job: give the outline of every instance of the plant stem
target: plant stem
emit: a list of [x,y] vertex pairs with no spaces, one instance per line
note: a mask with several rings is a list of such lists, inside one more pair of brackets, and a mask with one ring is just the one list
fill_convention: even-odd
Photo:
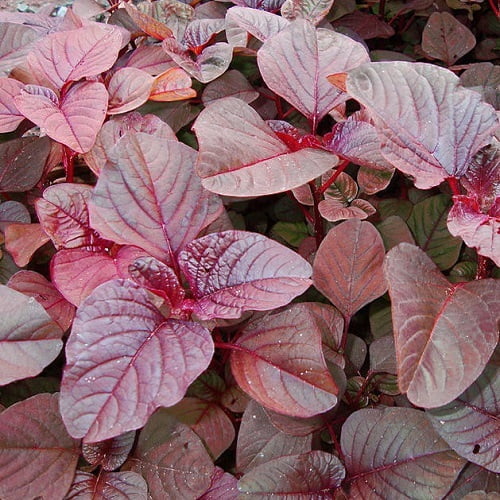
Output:
[[454,196],[459,195],[461,194],[460,187],[458,181],[456,177],[449,177],[446,179]]
[[347,344],[347,338],[350,321],[351,318],[348,316],[344,316],[344,327],[342,337],[342,339],[339,347],[341,352],[345,353],[346,342]]
[[242,347],[237,345],[224,342],[215,342],[214,345],[217,348],[243,352],[247,353],[250,352],[246,349]]
[[76,153],[67,146],[63,145],[63,163],[66,174],[66,182],[70,183],[74,182],[74,160]]
[[341,448],[340,443],[339,443],[334,430],[330,423],[331,422],[326,422],[326,427],[331,438],[338,456],[341,461],[344,462],[345,458]]
[[314,218],[311,214],[306,208],[306,207],[297,200],[294,195],[292,191],[288,191],[286,192],[288,196],[288,197],[294,201],[297,205],[301,211],[302,213],[309,223],[314,224]]
[[314,206],[313,205],[314,222],[313,227],[314,225],[315,238],[317,247],[318,249],[325,235],[324,232],[324,226],[323,219],[319,211],[319,203],[321,200],[321,195],[318,190],[314,181],[309,182],[312,193]]
[[382,20],[384,20],[385,14],[385,7],[386,1],[384,0],[380,0],[379,7],[379,18]]
[[323,194],[345,169],[349,163],[349,160],[343,160],[337,167],[330,178],[317,189],[317,190],[319,194]]
[[490,275],[490,259],[487,257],[477,254],[477,270],[475,279],[477,280],[484,279],[488,278]]
[[497,18],[500,17],[500,13],[499,8],[495,5],[494,0],[488,0],[490,6],[492,10]]

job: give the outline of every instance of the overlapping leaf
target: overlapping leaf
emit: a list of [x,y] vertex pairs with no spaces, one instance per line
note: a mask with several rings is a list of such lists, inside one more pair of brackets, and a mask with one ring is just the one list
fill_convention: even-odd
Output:
[[149,97],[149,100],[163,102],[171,102],[188,99],[196,97],[196,91],[191,87],[192,83],[191,79],[187,72],[178,67],[174,67],[167,70],[156,78],[153,83]]
[[24,120],[24,116],[19,112],[13,101],[14,97],[19,94],[24,85],[20,82],[12,78],[0,78],[0,133],[10,132],[16,129],[19,124]]
[[311,22],[315,25],[319,24],[324,17],[328,14],[335,0],[286,0],[281,7],[281,12],[282,16],[289,20],[301,19],[305,19]]
[[223,498],[226,500],[237,500],[239,496],[237,488],[237,479],[229,473],[225,473],[224,470],[219,467],[215,467],[213,475],[212,474],[211,484],[209,488],[198,500],[219,500]]
[[292,250],[260,234],[230,230],[219,233],[213,233],[191,242],[179,255],[179,265],[188,281],[195,300],[194,311],[200,319],[227,318],[238,318],[245,310],[269,310],[288,304],[291,300],[305,291],[310,285],[311,266],[305,260]]
[[345,72],[369,60],[369,56],[364,46],[348,37],[329,30],[315,28],[310,22],[303,20],[296,20],[276,35],[266,41],[258,53],[258,64],[263,78],[269,88],[289,102],[312,122],[314,131],[317,124],[331,109],[347,100],[348,95],[332,85],[327,81],[327,75]]
[[[199,155],[196,169],[202,180],[204,187],[216,193],[235,196],[257,196],[286,191],[299,186],[319,176],[335,165],[337,158],[323,150],[303,149],[293,152],[276,135],[257,113],[247,104],[237,98],[229,97],[218,100],[201,112],[193,127],[196,133],[199,144]],[[225,142],[221,142],[219,137],[225,137]],[[246,147],[250,143],[252,148]]]
[[208,84],[205,88],[202,95],[202,100],[205,106],[223,97],[235,97],[240,99],[247,103],[251,103],[258,98],[259,94],[252,86],[244,76],[244,75],[236,70],[229,70],[216,80]]
[[212,358],[214,346],[208,330],[199,324],[164,318],[149,300],[146,292],[131,281],[115,280],[101,285],[84,302],[79,308],[66,349],[67,364],[65,368],[61,389],[61,413],[69,431],[73,436],[84,437],[87,442],[101,441],[142,426],[158,406],[170,406],[182,399],[188,386],[208,365]]
[[17,65],[23,62],[32,44],[39,36],[37,32],[29,26],[7,22],[0,23],[0,73],[7,76],[11,70]]
[[386,408],[384,409],[365,409],[357,411],[348,418],[342,427],[341,444],[348,476],[349,493],[352,498],[400,498],[402,492],[417,498],[442,498],[450,488],[463,466],[465,461],[453,452],[444,440],[440,438],[423,412],[408,408]]
[[83,444],[82,449],[83,456],[88,463],[92,465],[101,465],[104,470],[109,471],[115,470],[125,462],[134,444],[136,434],[135,431],[130,431],[108,440],[95,443]]
[[280,312],[271,313],[246,325],[236,343],[238,349],[232,352],[230,360],[233,374],[239,386],[253,398],[269,409],[291,416],[308,417],[327,411],[337,403],[338,388],[327,368],[321,346],[321,332],[315,317],[304,304],[296,304]]
[[424,252],[417,247],[406,243],[402,243],[389,252],[385,266],[385,271],[392,303],[392,311],[398,368],[398,380],[401,391],[406,393],[411,402],[418,406],[433,408],[449,403],[461,394],[482,372],[498,341],[498,312],[500,308],[500,283],[496,280],[483,280],[466,283],[450,284]]

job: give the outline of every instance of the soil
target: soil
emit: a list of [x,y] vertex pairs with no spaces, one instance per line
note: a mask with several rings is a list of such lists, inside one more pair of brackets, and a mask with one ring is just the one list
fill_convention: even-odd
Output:
[[63,3],[64,2],[53,2],[45,0],[28,0],[24,1],[20,0],[0,0],[0,11],[8,11],[12,12],[19,11],[30,12],[34,12],[38,11],[42,7],[48,6],[47,7],[48,10],[52,5],[54,8]]

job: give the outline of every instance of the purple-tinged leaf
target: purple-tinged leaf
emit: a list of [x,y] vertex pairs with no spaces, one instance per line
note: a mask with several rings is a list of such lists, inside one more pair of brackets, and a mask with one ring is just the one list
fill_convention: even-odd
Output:
[[0,133],[5,133],[13,131],[17,128],[20,123],[24,120],[24,116],[20,113],[14,103],[14,97],[19,94],[24,85],[20,82],[12,78],[0,78]]
[[126,67],[118,70],[111,78],[108,84],[109,100],[109,105],[107,113],[111,115],[123,113],[133,110],[145,103],[149,97],[154,80],[153,77],[144,71],[136,68]]
[[218,467],[215,467],[211,480],[210,488],[197,500],[237,500],[239,497],[239,493],[237,487],[238,480],[231,474],[224,472],[224,470]]
[[[336,179],[327,189],[324,194],[326,198],[338,201],[346,205],[355,200],[358,193],[358,186],[352,177],[348,174],[344,172],[341,172]],[[324,179],[325,182],[328,179]]]
[[5,247],[11,255],[18,266],[23,267],[28,265],[34,253],[50,239],[43,230],[40,224],[20,224],[14,223],[8,225],[5,231]]
[[453,452],[444,440],[440,438],[423,412],[408,408],[386,408],[384,409],[363,409],[351,414],[342,427],[341,444],[348,476],[349,494],[351,498],[401,498],[401,492],[411,492],[412,496],[418,498],[443,498],[464,465],[465,461]]
[[125,462],[133,446],[135,438],[135,431],[129,431],[114,438],[96,443],[83,444],[82,449],[83,456],[88,463],[92,465],[100,465],[104,470],[109,471],[115,470]]
[[61,350],[63,345],[61,339],[63,332],[59,326],[54,322],[42,306],[33,297],[29,297],[6,286],[0,284],[0,316],[2,320],[0,324],[0,356],[2,367],[0,374],[0,385],[5,385],[13,381],[38,375],[41,371],[55,359]]
[[50,140],[47,138],[29,137],[23,137],[6,142],[0,143],[0,156],[2,159],[0,166],[0,192],[22,192],[27,191],[34,187],[39,180],[43,172],[44,166],[50,150]]
[[397,215],[390,215],[377,225],[377,229],[380,233],[384,244],[385,250],[388,251],[395,246],[403,242],[409,243],[415,246],[415,241],[411,232],[406,222],[402,218]]
[[490,104],[496,109],[500,109],[500,94],[497,89],[500,85],[500,67],[496,66],[489,62],[471,64],[460,76],[460,81],[463,86],[480,93],[484,101]]
[[482,280],[465,283],[451,284],[421,249],[406,243],[402,243],[389,252],[385,264],[385,272],[392,304],[392,313],[398,368],[398,382],[401,390],[413,404],[426,408],[434,408],[451,402],[476,380],[486,365],[498,341],[498,323],[500,307],[500,282],[493,280]]
[[180,308],[185,296],[185,291],[173,269],[162,262],[152,257],[140,257],[129,265],[128,271],[131,278],[139,285],[164,298],[171,307],[176,308]]
[[194,78],[203,83],[207,83],[219,77],[227,70],[232,59],[232,46],[224,42],[219,42],[205,48],[197,55],[193,57],[193,53],[187,49],[173,38],[166,38],[162,43],[162,47],[167,53],[179,66],[190,74]]
[[121,117],[117,117],[106,122],[101,129],[98,134],[94,145],[90,151],[83,156],[96,175],[99,175],[107,162],[112,162],[112,150],[120,138],[126,134],[140,132],[169,140],[177,140],[174,132],[166,123],[156,116],[151,114],[141,115],[137,112],[131,112]]
[[498,359],[489,363],[479,378],[455,400],[444,406],[430,410],[427,414],[440,436],[461,456],[495,473],[500,473],[500,457],[498,451],[500,447],[500,432],[498,424],[498,416],[500,412],[500,377]]
[[13,68],[23,62],[32,44],[40,36],[35,30],[28,26],[6,22],[0,21],[0,74],[4,75],[8,75]]
[[97,476],[87,472],[77,471],[70,489],[64,499],[73,500],[146,500],[148,489],[146,482],[142,476],[134,472],[107,472],[101,473]]
[[293,455],[303,453],[311,450],[311,446],[312,440],[310,435],[296,436],[284,433],[274,426],[272,424],[264,409],[255,400],[250,400],[243,415],[238,435],[238,439],[236,453],[236,470],[243,473],[249,471],[258,466],[276,458],[286,455]]
[[4,499],[34,498],[38,497],[62,499],[70,487],[75,471],[79,454],[79,443],[69,436],[61,419],[58,408],[58,395],[39,394],[16,404],[0,413],[0,496]]
[[210,486],[214,467],[212,461],[199,437],[187,426],[179,422],[164,409],[159,409],[150,419],[140,434],[134,457],[124,466],[141,474],[146,480],[151,498],[165,498],[176,500],[194,499],[206,492]]
[[139,45],[132,53],[127,54],[128,58],[125,66],[139,69],[148,73],[153,76],[159,75],[160,74],[175,66],[175,64],[169,56],[168,56],[158,43],[151,45]]
[[196,153],[193,149],[177,141],[166,141],[154,136],[139,133],[124,135],[114,152],[114,163],[109,165],[103,170],[95,188],[89,208],[92,225],[102,236],[121,244],[130,244],[140,247],[156,258],[167,263],[173,263],[177,252],[197,236],[201,229],[213,219],[212,205],[213,195],[205,191],[193,170]]
[[84,82],[73,85],[61,100],[48,88],[31,85],[25,86],[20,95],[14,99],[16,105],[23,115],[42,129],[48,136],[80,153],[84,153],[90,150],[94,144],[98,132],[105,119],[108,100],[108,94],[104,84],[97,82]]
[[208,365],[212,358],[214,347],[209,331],[197,323],[165,319],[150,301],[146,292],[131,281],[123,280],[114,280],[99,286],[81,305],[75,318],[71,335],[66,346],[67,361],[61,387],[61,413],[71,435],[85,438],[86,443],[108,439],[124,432],[142,427],[155,409],[161,406],[171,406],[182,399],[188,386]]
[[394,341],[392,334],[377,339],[370,344],[370,370],[374,372],[384,372],[392,374],[397,374],[396,355]]
[[347,28],[353,31],[364,40],[375,38],[389,38],[393,36],[395,32],[391,25],[381,20],[378,16],[357,10],[342,17],[334,22],[333,25],[336,28]]
[[42,198],[37,199],[35,204],[38,218],[45,232],[51,239],[57,249],[70,248],[104,246],[105,242],[99,236],[89,225],[89,217],[87,204],[92,192],[92,187],[84,184],[65,183],[51,186],[45,189]]
[[451,66],[464,55],[471,51],[476,44],[476,40],[472,32],[450,13],[446,12],[433,12],[429,18],[422,33],[422,50],[426,56],[443,61],[447,66]]
[[22,223],[27,224],[31,222],[31,217],[29,212],[26,206],[20,202],[11,200],[0,203],[0,231],[4,232],[8,224],[15,223]]
[[231,420],[220,406],[214,403],[196,398],[185,397],[178,403],[168,409],[168,412],[175,417],[181,422],[189,426],[204,442],[211,456],[215,460],[225,451],[229,448],[235,437],[235,430]]
[[195,301],[193,307],[197,316],[202,319],[224,318],[226,319],[239,318],[244,311],[251,310],[267,311],[285,305],[310,287],[311,266],[305,260],[292,250],[260,234],[230,230],[219,233],[213,233],[193,241],[179,254],[179,265],[190,285]]
[[64,331],[68,330],[73,320],[75,312],[75,308],[68,302],[63,297],[53,284],[42,275],[33,271],[26,271],[22,270],[11,277],[7,285],[12,289],[22,293],[27,296],[35,298],[44,308],[53,320]]
[[322,217],[329,221],[333,222],[346,219],[357,219],[362,220],[376,213],[376,209],[368,201],[361,199],[355,199],[348,205],[336,200],[327,198],[327,199],[321,201],[318,206],[319,211]]
[[387,287],[383,275],[382,266],[385,253],[382,240],[378,232],[372,224],[354,219],[342,223],[330,230],[318,249],[314,263],[313,284],[324,295],[340,310],[346,320],[350,319],[358,310],[384,293]]
[[28,62],[32,71],[40,76],[55,89],[60,89],[66,82],[77,81],[83,78],[97,75],[109,69],[115,62],[122,44],[122,37],[119,30],[109,25],[100,25],[96,23],[77,29],[50,34],[35,44],[28,56]]
[[[274,427],[285,434],[300,437],[309,436],[314,432],[322,429],[325,427],[325,423],[329,417],[329,415],[333,415],[336,410],[334,409],[322,414],[312,417],[304,418],[292,417],[278,413],[272,411],[264,408],[266,414]],[[298,450],[294,453],[300,453],[304,451],[303,449],[302,450]],[[286,453],[282,453],[280,456]]]
[[128,268],[136,259],[145,255],[144,251],[134,247],[123,247],[113,254],[103,251],[93,251],[80,248],[59,250],[51,260],[51,275],[53,283],[59,291],[71,304],[79,306],[84,299],[88,297],[97,286],[114,279],[128,277]]
[[366,64],[351,71],[347,80],[347,88],[350,95],[368,108],[382,141],[382,153],[389,162],[405,173],[413,176],[416,187],[425,189],[438,185],[448,176],[459,177],[465,173],[474,154],[489,141],[498,123],[495,111],[491,106],[480,101],[479,94],[459,86],[459,80],[451,71],[430,64],[401,62],[382,62]]
[[311,121],[314,131],[319,121],[332,109],[348,99],[347,94],[329,83],[327,79],[327,75],[346,72],[369,60],[368,53],[363,45],[344,35],[325,29],[316,29],[313,24],[305,20],[296,20],[276,35],[266,41],[258,53],[258,64],[263,78],[269,88],[285,99]]
[[[284,29],[290,23],[285,18],[264,10],[259,10],[242,6],[240,7],[233,7],[228,10],[226,17],[226,29],[229,42],[233,45],[240,46],[238,42],[240,36],[239,31],[234,29],[234,26],[249,33],[260,41],[263,42],[275,35]],[[245,33],[244,38],[248,38]],[[241,46],[246,46],[246,42]]]
[[259,96],[258,92],[253,88],[243,74],[235,70],[229,70],[216,80],[208,84],[205,88],[202,95],[202,101],[205,106],[207,106],[218,99],[225,97],[235,97],[240,99],[249,104],[258,98]]
[[311,22],[315,25],[318,25],[329,12],[335,0],[285,0],[281,7],[281,15],[285,18],[291,21],[298,19],[305,19]]
[[252,469],[238,481],[238,490],[243,493],[245,498],[266,500],[279,496],[289,498],[329,498],[332,494],[332,490],[339,488],[341,483],[345,477],[345,469],[339,459],[332,454],[321,451],[312,451],[298,455],[282,456]]
[[283,3],[284,0],[233,0],[233,4],[234,3],[239,6],[262,10],[264,11],[273,12],[278,11]]
[[280,312],[274,312],[247,324],[236,342],[237,349],[231,352],[231,364],[232,372],[239,386],[254,399],[267,408],[286,415],[301,417],[309,417],[325,412],[337,404],[338,388],[326,366],[321,343],[321,331],[314,314],[308,308],[306,303],[293,305]]
[[450,500],[462,500],[466,497],[468,493],[480,490],[491,493],[487,500],[496,500],[494,495],[500,491],[500,475],[491,472],[470,462],[462,469],[462,471],[448,493],[446,498]]
[[[198,175],[202,178],[203,186],[213,192],[233,196],[259,196],[286,191],[302,185],[319,176],[334,166],[338,158],[324,151],[313,149],[303,149],[293,152],[287,146],[249,105],[239,99],[228,97],[215,102],[202,111],[193,126],[199,143],[199,155],[197,165]],[[225,138],[224,144],[220,140],[220,136]],[[252,144],[252,148],[248,148],[247,144]]]
[[0,257],[0,284],[6,284],[12,275],[21,270],[15,263],[10,254],[6,252],[2,252],[2,254]]
[[198,52],[202,50],[204,46],[210,42],[214,37],[217,34],[224,30],[225,24],[224,19],[212,19],[207,18],[203,19],[193,19],[186,28],[181,43],[187,48],[193,51]]
[[446,221],[451,204],[449,196],[442,194],[438,194],[422,201],[414,205],[412,212],[407,222],[415,238],[417,244],[433,261],[441,270],[449,269],[457,262],[462,244],[461,239],[453,236],[449,233]]

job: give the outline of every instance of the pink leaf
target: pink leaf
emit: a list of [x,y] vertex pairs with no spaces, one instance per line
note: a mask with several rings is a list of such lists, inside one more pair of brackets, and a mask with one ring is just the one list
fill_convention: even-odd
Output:
[[109,25],[100,25],[95,23],[78,29],[50,34],[38,42],[28,56],[28,62],[33,72],[41,75],[44,80],[55,89],[61,89],[66,82],[77,81],[83,78],[98,75],[107,70],[114,64],[122,44],[122,37],[119,30]]
[[455,454],[433,429],[432,425],[423,412],[409,408],[386,408],[384,409],[363,409],[351,414],[342,427],[341,446],[344,453],[346,469],[349,475],[350,493],[351,498],[400,498],[402,492],[412,492],[413,497],[424,498],[443,498],[450,488],[459,472],[463,468],[465,461]]
[[467,169],[475,152],[489,141],[498,123],[495,111],[491,106],[481,102],[479,94],[459,86],[459,79],[450,71],[431,64],[400,62],[368,63],[351,71],[347,80],[348,93],[368,108],[382,141],[382,153],[389,162],[405,173],[412,176],[417,187],[425,189],[438,185],[448,176],[460,177]]
[[5,499],[46,497],[47,498],[63,498],[71,485],[79,455],[79,444],[69,436],[60,417],[58,406],[58,395],[39,394],[14,405],[0,413],[0,496]]
[[160,75],[154,80],[150,95],[148,100],[163,102],[171,102],[190,99],[197,96],[195,89],[191,89],[192,81],[188,73],[181,68],[177,67],[174,67],[169,69]]
[[369,60],[368,54],[363,45],[344,35],[328,30],[315,28],[310,22],[303,20],[295,20],[278,34],[266,41],[258,53],[258,63],[262,76],[268,87],[289,102],[313,123],[313,132],[320,120],[332,109],[348,99],[347,94],[329,83],[327,79],[327,75],[345,72]]
[[224,97],[235,97],[240,99],[247,103],[251,103],[259,97],[258,93],[247,80],[244,75],[236,70],[229,70],[216,80],[208,84],[205,88],[202,95],[202,100],[204,105],[207,106],[217,100]]
[[224,19],[194,19],[187,26],[181,42],[185,47],[195,51],[199,50],[211,41],[214,36],[224,30],[225,26],[225,22]]
[[215,467],[212,477],[210,487],[198,500],[238,500],[240,495],[237,488],[237,478],[228,473],[225,473],[223,469]]
[[8,226],[5,231],[5,247],[11,255],[18,266],[23,267],[28,265],[34,253],[42,246],[49,241],[49,237],[45,233],[40,224],[21,224],[13,223]]
[[175,66],[175,64],[170,57],[165,52],[160,45],[155,44],[153,45],[140,45],[131,53],[126,63],[126,67],[131,67],[139,69],[148,73],[151,75],[155,76],[160,74]]
[[108,114],[113,115],[127,112],[135,109],[145,103],[148,99],[150,94],[154,79],[151,75],[142,70],[130,67],[126,67],[118,70],[111,78],[108,85],[109,99],[109,105]]
[[291,21],[297,19],[305,19],[317,26],[328,13],[332,7],[334,0],[286,0],[281,7],[281,15]]
[[239,6],[246,7],[256,10],[257,9],[270,12],[279,10],[284,0],[234,0],[234,3]]
[[382,266],[385,253],[382,240],[378,232],[371,223],[353,219],[342,223],[330,230],[318,249],[314,263],[313,283],[315,287],[329,299],[342,313],[346,321],[365,305],[382,295],[387,289],[383,275]]
[[250,400],[243,415],[238,435],[238,440],[236,454],[236,470],[239,472],[247,472],[264,463],[284,455],[291,455],[303,453],[311,450],[311,445],[312,441],[311,436],[296,436],[288,434],[280,430],[272,424],[265,410],[255,400]]
[[500,441],[498,426],[498,416],[500,412],[500,402],[498,396],[500,388],[500,381],[498,359],[489,363],[479,378],[455,400],[442,407],[431,410],[427,413],[435,429],[439,434],[458,454],[472,462],[482,466],[493,472],[500,473],[500,457],[498,452]]
[[99,499],[100,500],[142,500],[146,498],[148,489],[146,482],[142,476],[134,472],[109,472],[99,473],[99,477],[86,472],[77,471],[72,485],[66,497],[75,500]]
[[[313,149],[302,149],[293,153],[276,135],[257,113],[247,104],[236,98],[228,97],[215,102],[201,112],[193,127],[196,133],[199,144],[199,154],[197,166],[197,172],[203,180],[203,186],[216,193],[235,196],[257,196],[286,191],[302,185],[326,172],[336,164],[338,158],[324,151]],[[220,142],[220,137],[225,137],[224,143]],[[252,149],[246,146],[252,143]]]
[[37,300],[44,308],[50,316],[59,326],[64,331],[68,330],[73,320],[75,309],[70,303],[66,301],[52,283],[47,280],[44,276],[35,272],[22,270],[11,277],[8,283],[9,288],[13,289]]
[[135,453],[135,458],[129,462],[130,469],[141,474],[147,480],[149,493],[153,498],[190,499],[196,499],[208,490],[214,470],[214,466],[211,459],[199,437],[187,426],[179,422],[164,409],[159,409],[150,419],[140,434]]
[[26,86],[14,100],[19,110],[30,120],[46,132],[48,136],[78,152],[85,153],[91,149],[95,141],[98,132],[105,119],[108,100],[108,94],[104,85],[98,82],[82,82],[71,87],[61,100],[57,98],[56,94],[45,88],[32,85]]
[[356,199],[352,201],[350,205],[347,206],[338,200],[326,199],[320,202],[318,206],[321,216],[327,220],[333,222],[346,219],[357,219],[362,220],[376,213],[376,209],[367,201],[362,199]]
[[391,25],[381,20],[378,16],[357,10],[342,17],[334,22],[333,25],[337,28],[341,27],[350,29],[360,36],[362,39],[366,40],[374,38],[389,38],[393,36],[395,32]]
[[496,109],[500,109],[500,96],[497,91],[497,88],[500,83],[500,67],[496,66],[489,62],[472,63],[460,76],[460,81],[463,86],[480,93],[484,101],[492,105]]
[[88,463],[92,465],[101,465],[104,470],[111,471],[121,466],[126,460],[134,444],[136,432],[130,431],[108,440],[95,443],[83,444],[82,449],[83,456]]
[[236,343],[238,349],[231,352],[231,368],[238,385],[254,399],[269,409],[291,416],[302,417],[309,417],[325,412],[337,404],[338,389],[326,366],[322,351],[321,340],[321,332],[306,304],[296,304],[281,312],[271,313],[248,324],[243,330]]
[[244,475],[238,482],[238,490],[252,498],[268,498],[274,496],[281,496],[291,498],[323,498],[326,492],[330,492],[339,487],[345,476],[345,469],[337,457],[329,453],[321,451],[312,451],[299,455],[282,456],[259,466]]
[[86,442],[105,440],[127,431],[142,427],[158,406],[172,406],[183,397],[188,387],[208,365],[212,358],[214,347],[209,331],[199,324],[164,318],[149,300],[146,292],[132,282],[125,280],[115,280],[101,285],[82,303],[75,318],[71,335],[66,346],[67,361],[61,387],[61,413],[71,435],[85,438]]
[[14,24],[2,18],[0,26],[0,72],[3,74],[9,74],[12,69],[23,62],[32,44],[40,36],[35,30],[28,26],[21,24]]
[[27,191],[34,187],[41,177],[45,163],[50,151],[50,141],[48,138],[28,137],[24,137],[1,143],[0,144],[0,156],[2,159],[0,166],[0,192],[22,192]]
[[175,263],[175,254],[197,235],[200,231],[212,218],[211,197],[219,208],[221,203],[213,199],[213,195],[205,191],[193,171],[196,152],[182,143],[171,141],[166,141],[154,136],[139,133],[125,135],[120,141],[119,146],[115,151],[114,163],[104,169],[96,185],[90,206],[90,211],[92,226],[98,230],[101,235],[118,243],[135,245],[143,249],[156,258],[167,263]]
[[399,386],[413,404],[427,408],[434,408],[448,403],[460,395],[482,372],[498,341],[497,321],[500,308],[500,282],[493,280],[483,280],[466,283],[450,284],[426,254],[417,247],[406,243],[402,243],[388,253],[385,268],[392,304],[392,315],[397,357]]
[[179,255],[179,264],[190,286],[195,299],[194,311],[201,319],[224,318],[239,318],[244,310],[269,310],[285,305],[309,288],[311,269],[307,261],[288,248],[260,234],[231,230],[220,233],[213,233],[191,242]]
[[476,40],[472,32],[451,14],[447,12],[433,12],[429,18],[422,33],[422,50],[426,56],[444,61],[447,66],[451,66],[459,59],[473,49],[476,44]]
[[57,357],[63,345],[61,339],[63,333],[59,326],[53,321],[43,307],[35,299],[0,284],[0,316],[2,320],[0,324],[0,356],[2,367],[0,374],[0,385],[5,385],[13,381],[37,375]]
[[20,82],[12,78],[0,78],[0,133],[13,132],[24,119],[24,117],[18,110],[14,103],[14,97],[19,94],[24,85]]
[[100,130],[98,134],[94,145],[90,151],[83,156],[90,167],[98,176],[106,163],[112,161],[112,150],[120,138],[127,133],[132,133],[141,132],[161,138],[169,140],[177,140],[174,132],[166,123],[156,116],[150,114],[142,115],[137,112],[132,112],[122,116],[113,118],[105,123]]

